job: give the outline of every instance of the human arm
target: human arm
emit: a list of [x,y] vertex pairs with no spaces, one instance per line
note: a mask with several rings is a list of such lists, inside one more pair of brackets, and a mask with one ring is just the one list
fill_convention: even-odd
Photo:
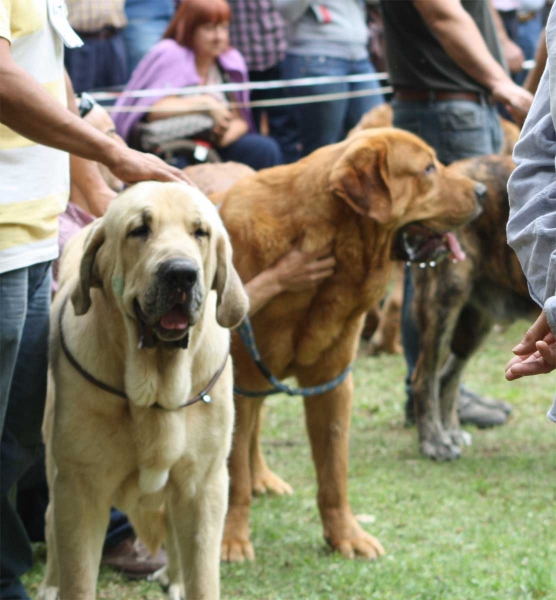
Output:
[[334,272],[335,259],[330,253],[330,247],[311,253],[303,252],[297,249],[292,250],[281,258],[274,266],[270,267],[245,284],[245,288],[249,297],[250,305],[249,315],[253,315],[266,305],[269,301],[282,292],[292,292],[303,291],[315,287]]
[[529,110],[532,100],[532,95],[528,92],[514,83],[502,67],[491,54],[478,28],[470,14],[464,9],[459,0],[413,0],[414,6],[446,52],[462,70],[490,91],[494,99],[505,103],[525,113]]
[[523,52],[519,46],[509,38],[503,22],[498,12],[493,5],[492,0],[490,0],[490,7],[496,29],[502,48],[505,57],[511,72],[513,73],[517,73],[523,70],[523,63],[525,59]]
[[37,143],[56,148],[77,156],[104,164],[120,179],[128,183],[144,180],[177,181],[188,181],[187,177],[179,170],[167,165],[156,157],[131,150],[120,145],[92,127],[59,103],[31,76],[14,61],[10,51],[10,43],[6,38],[0,38],[0,104],[2,108],[0,115],[0,122],[22,135]]
[[535,55],[535,65],[529,72],[523,84],[524,88],[533,94],[535,94],[537,90],[548,59],[546,41],[546,34],[544,29],[539,38]]
[[540,369],[550,366],[551,337],[556,333],[556,130],[556,109],[553,89],[556,76],[556,41],[552,33],[556,27],[556,14],[552,10],[547,28],[548,63],[540,82],[533,104],[524,125],[521,136],[514,150],[515,169],[510,178],[508,188],[510,215],[507,227],[508,242],[517,254],[527,280],[532,298],[544,309],[541,316],[521,343],[514,350],[517,356],[506,366],[506,377],[510,380],[528,374],[548,372]]
[[[81,208],[90,214],[98,217],[103,215],[107,208],[109,203],[116,195],[116,194],[106,183],[102,177],[96,163],[71,154],[70,159],[70,178],[72,186],[72,200]],[[70,78],[66,71],[65,78],[67,102],[69,110],[74,114],[79,117],[79,112]]]

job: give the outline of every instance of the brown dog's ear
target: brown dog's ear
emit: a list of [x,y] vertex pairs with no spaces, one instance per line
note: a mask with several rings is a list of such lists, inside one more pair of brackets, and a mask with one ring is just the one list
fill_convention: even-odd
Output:
[[346,202],[358,213],[369,217],[381,224],[387,223],[392,218],[392,201],[389,184],[388,151],[386,143],[377,139],[351,144],[333,166],[330,178],[330,191]]
[[79,316],[85,314],[91,306],[90,287],[100,287],[102,283],[100,279],[95,274],[94,263],[98,251],[105,239],[105,233],[102,221],[100,218],[94,225],[85,242],[83,254],[80,265],[80,276],[71,298],[74,308],[75,314]]
[[232,328],[238,325],[243,319],[247,313],[249,308],[249,301],[241,281],[232,261],[232,250],[231,245],[226,235],[221,234],[218,239],[216,252],[217,256],[217,264],[213,287],[217,292],[217,311],[216,318],[218,323],[223,327],[228,328]]

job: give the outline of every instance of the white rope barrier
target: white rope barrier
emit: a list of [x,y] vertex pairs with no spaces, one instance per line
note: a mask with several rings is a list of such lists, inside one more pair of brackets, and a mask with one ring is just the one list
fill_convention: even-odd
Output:
[[[262,107],[288,106],[332,101],[389,93],[393,92],[393,88],[389,86],[385,86],[380,88],[337,93],[284,98],[253,101],[245,103],[231,102],[227,106],[231,108]],[[141,113],[157,112],[162,113],[166,112],[175,113],[176,107],[159,108],[140,106],[106,106],[104,107],[108,112]],[[200,111],[199,107],[179,110],[179,112],[184,114],[189,112],[196,113]]]
[[309,77],[284,80],[276,80],[261,82],[228,83],[213,85],[193,86],[172,88],[168,87],[164,88],[139,90],[132,90],[117,92],[89,92],[95,100],[113,100],[123,97],[136,98],[165,95],[169,96],[192,95],[198,95],[206,93],[272,89],[279,89],[291,87],[301,87],[319,85],[330,85],[338,83],[355,83],[389,79],[387,73],[374,73],[372,74],[365,74],[342,76]]

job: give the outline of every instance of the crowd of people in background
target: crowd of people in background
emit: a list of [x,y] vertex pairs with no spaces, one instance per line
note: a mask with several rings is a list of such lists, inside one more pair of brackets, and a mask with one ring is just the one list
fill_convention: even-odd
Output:
[[[10,0],[0,0],[0,69],[2,74],[0,156],[2,201],[14,215],[0,254],[0,288],[12,301],[2,298],[1,427],[2,487],[1,598],[28,598],[19,578],[33,562],[27,537],[34,527],[26,518],[27,534],[20,518],[26,513],[26,498],[21,494],[17,513],[12,492],[25,473],[29,482],[19,488],[37,489],[30,468],[40,450],[40,429],[46,382],[46,343],[50,289],[50,261],[58,256],[56,220],[70,189],[68,152],[71,154],[71,202],[61,221],[62,238],[101,215],[122,185],[144,179],[177,180],[185,178],[176,169],[134,150],[150,151],[153,141],[193,130],[225,160],[233,160],[260,169],[298,160],[324,145],[341,141],[367,111],[387,100],[377,80],[292,87],[225,93],[217,91],[195,95],[120,96],[111,120],[85,93],[109,89],[132,91],[227,83],[263,82],[317,76],[371,75],[387,66],[393,88],[394,125],[414,132],[434,147],[443,162],[497,151],[502,141],[498,113],[523,121],[534,97],[521,86],[525,79],[524,61],[535,58],[550,7],[546,0],[405,0],[328,0],[322,3],[297,0],[66,0],[69,22],[83,43],[66,33],[65,67],[70,80],[63,78],[61,42],[47,26],[46,2],[37,2],[36,29],[31,28],[33,16],[10,12]],[[103,561],[135,576],[146,576],[165,564],[164,554],[153,557],[135,543],[133,531],[124,514],[113,511]],[[548,361],[554,342],[554,304],[552,295],[548,320],[537,326],[543,352],[529,338],[509,369],[509,380],[527,373],[512,365]],[[460,405],[469,422],[493,425],[505,423],[508,411],[503,405],[462,389]],[[409,269],[406,278],[403,334],[409,374],[414,367],[418,338],[411,316],[412,281]],[[513,242],[526,260],[531,248],[530,217],[516,199],[511,229]],[[546,272],[528,268],[539,284],[533,289],[541,305],[548,293]],[[343,94],[334,101],[300,104],[287,101],[310,94]],[[543,119],[555,114],[545,77],[543,103],[536,111]],[[44,32],[43,46],[18,47],[18,40],[35,31]],[[529,180],[518,165],[512,188],[516,197]],[[249,109],[248,100],[281,100],[279,107]],[[31,198],[43,207],[32,216],[15,206]],[[554,151],[551,145],[546,160],[552,164],[551,181],[538,180],[538,194],[554,180]],[[536,134],[531,123],[520,151],[525,152]],[[554,140],[553,119],[545,122],[547,139]],[[58,17],[50,15],[53,27],[64,37]],[[56,90],[57,106],[43,88]],[[31,236],[27,219],[39,219]],[[22,173],[34,168],[34,180],[30,180]],[[542,248],[548,264],[552,246]],[[91,160],[104,168],[104,180]],[[22,64],[35,64],[27,71],[17,61],[23,56]],[[62,109],[67,97],[71,118]],[[407,414],[411,421],[412,403],[408,397]],[[82,96],[75,106],[73,92]],[[34,536],[43,529],[40,519]]]

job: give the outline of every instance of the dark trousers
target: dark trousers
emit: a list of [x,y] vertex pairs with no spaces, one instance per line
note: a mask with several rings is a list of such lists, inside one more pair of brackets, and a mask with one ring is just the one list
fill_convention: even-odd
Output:
[[124,85],[127,80],[127,54],[122,34],[118,32],[110,37],[102,39],[89,36],[83,36],[84,45],[79,48],[65,49],[65,65],[73,85],[74,91],[78,93],[95,89]]
[[267,168],[282,164],[282,154],[279,145],[272,137],[264,136],[254,133],[247,133],[235,142],[224,148],[217,148],[217,151],[223,161],[233,161],[245,164],[256,170]]
[[19,577],[32,567],[33,561],[31,546],[24,527],[15,508],[15,497],[19,481],[34,462],[41,449],[41,430],[46,394],[47,356],[51,278],[49,262],[0,274],[0,430],[1,434],[0,457],[0,598],[12,600],[29,599]]
[[[294,112],[287,106],[278,106],[274,107],[262,108],[253,107],[252,112],[256,127],[259,132],[262,113],[267,112],[269,135],[276,140],[281,150],[284,161],[289,162],[289,157],[297,156],[300,152],[297,120]],[[250,95],[252,101],[267,100],[281,100],[288,97],[289,88],[275,88],[267,90],[252,90]],[[276,64],[268,69],[261,71],[249,71],[249,81],[256,82],[281,80],[281,64]]]

